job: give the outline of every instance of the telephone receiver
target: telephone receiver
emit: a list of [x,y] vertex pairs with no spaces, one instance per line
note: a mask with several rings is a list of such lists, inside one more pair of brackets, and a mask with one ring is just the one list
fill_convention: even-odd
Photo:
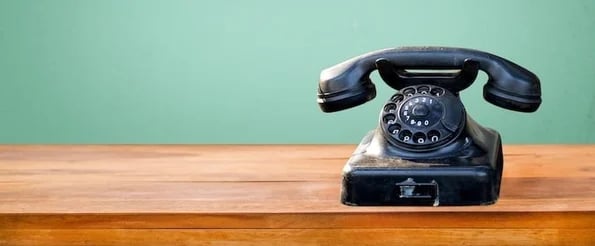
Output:
[[[462,48],[440,47],[402,47],[379,50],[367,53],[353,58],[321,71],[318,92],[318,103],[323,112],[335,112],[360,105],[376,97],[376,89],[369,76],[377,68],[382,79],[392,88],[399,90],[407,86],[430,82],[456,93],[470,86],[475,80],[478,70],[484,71],[489,78],[483,89],[483,96],[485,100],[497,106],[514,111],[525,112],[535,112],[541,104],[541,94],[540,81],[536,75],[522,67],[499,56],[476,50]],[[415,73],[407,70],[458,70],[458,72],[437,72]]]
[[386,102],[380,111],[378,127],[366,134],[344,167],[341,200],[343,204],[356,206],[405,205],[485,205],[495,203],[499,196],[503,162],[501,135],[495,130],[478,125],[466,111],[459,97],[459,92],[469,87],[475,81],[480,70],[488,74],[488,79],[483,88],[483,99],[497,106],[510,110],[522,112],[535,112],[541,104],[541,94],[540,81],[536,75],[515,63],[495,55],[471,49],[443,47],[403,47],[374,51],[348,60],[322,71],[320,77],[317,102],[323,112],[333,112],[355,107],[375,98],[376,90],[369,76],[376,69],[386,84],[397,91]]

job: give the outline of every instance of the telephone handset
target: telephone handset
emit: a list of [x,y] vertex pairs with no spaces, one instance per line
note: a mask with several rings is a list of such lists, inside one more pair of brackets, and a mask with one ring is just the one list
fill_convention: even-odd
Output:
[[[419,77],[419,74],[413,74],[403,73],[402,69],[459,69],[472,72],[479,69],[487,73],[489,78],[484,88],[484,98],[492,104],[515,111],[530,112],[536,111],[541,102],[540,82],[536,75],[520,66],[503,58],[485,52],[469,49],[441,47],[401,47],[381,50],[365,54],[351,59],[322,71],[319,86],[319,103],[323,111],[330,112],[341,110],[362,104],[374,98],[376,94],[374,86],[368,75],[377,68],[382,77],[390,87],[399,90],[408,85],[430,81],[438,83],[457,92],[465,88],[471,84],[472,80],[462,85],[441,83],[441,74],[430,74],[426,77]],[[476,77],[471,73],[469,77]],[[389,78],[401,78],[395,80]]]
[[535,112],[541,104],[541,94],[540,81],[536,75],[522,67],[499,56],[476,50],[445,47],[403,47],[374,51],[345,61],[321,72],[318,90],[318,103],[323,112],[335,112],[360,105],[376,97],[376,89],[369,77],[372,71],[378,70],[381,78],[392,88],[398,90],[381,108],[378,127],[366,135],[343,169],[342,203],[351,205],[466,205],[495,203],[498,198],[502,171],[502,151],[500,135],[494,130],[480,126],[467,114],[458,93],[470,86],[475,80],[480,69],[488,74],[488,80],[483,89],[484,99],[497,106],[518,112]]

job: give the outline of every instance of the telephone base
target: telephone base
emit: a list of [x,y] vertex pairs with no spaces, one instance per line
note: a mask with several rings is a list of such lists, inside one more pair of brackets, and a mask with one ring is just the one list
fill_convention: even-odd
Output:
[[385,205],[422,206],[467,205],[487,205],[495,203],[498,198],[494,191],[494,172],[488,168],[482,167],[468,168],[385,168],[373,170],[355,169],[344,175],[343,180],[342,204],[357,206],[381,206]]
[[470,157],[448,158],[438,158],[422,160],[385,154],[388,150],[378,151],[379,148],[388,148],[382,143],[378,143],[379,133],[372,132],[367,135],[344,167],[341,197],[341,202],[346,205],[355,206],[441,206],[486,205],[493,204],[498,200],[502,169],[502,153],[500,137],[496,132],[488,129],[481,129],[483,137],[487,137],[482,144],[483,148],[479,148],[476,142],[471,141],[461,147],[461,151],[471,152]]

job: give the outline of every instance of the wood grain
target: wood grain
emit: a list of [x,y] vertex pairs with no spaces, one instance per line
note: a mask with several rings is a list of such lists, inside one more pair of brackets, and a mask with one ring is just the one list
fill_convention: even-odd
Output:
[[463,245],[550,245],[554,246],[563,245],[592,245],[595,240],[595,229],[487,229],[479,228],[477,229],[436,229],[432,230],[420,229],[234,229],[196,229],[192,230],[184,229],[159,229],[141,230],[137,229],[115,230],[0,230],[0,245],[34,245],[38,246],[55,245],[56,239],[59,239],[59,245],[67,246],[72,245],[212,245],[362,245],[385,245],[389,246],[400,245],[438,245],[442,246]]
[[441,245],[456,239],[460,242],[473,238],[492,240],[487,245],[515,244],[521,242],[537,245],[558,245],[572,242],[576,245],[594,244],[595,216],[595,145],[530,145],[504,146],[505,164],[500,201],[490,206],[434,207],[350,207],[339,204],[340,175],[343,165],[355,147],[350,145],[54,145],[0,145],[0,245],[78,245],[90,242],[97,245],[122,244],[212,243],[285,244],[296,242],[300,244],[340,244],[366,240],[372,245],[392,245],[407,238],[407,244]]

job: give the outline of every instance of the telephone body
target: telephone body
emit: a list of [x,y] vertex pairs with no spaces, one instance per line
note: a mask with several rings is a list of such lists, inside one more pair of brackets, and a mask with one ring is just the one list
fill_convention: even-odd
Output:
[[400,47],[375,51],[358,56],[321,71],[318,92],[318,104],[323,112],[334,112],[358,106],[376,97],[376,89],[369,77],[371,72],[377,69],[381,78],[397,92],[389,98],[380,110],[378,127],[367,133],[344,167],[340,202],[347,205],[360,206],[393,206],[486,205],[495,203],[499,197],[503,163],[501,138],[499,132],[476,123],[466,111],[458,93],[470,86],[475,80],[479,70],[486,72],[489,78],[483,88],[483,96],[486,101],[503,108],[520,112],[535,112],[541,104],[541,94],[540,81],[536,75],[522,67],[501,57],[477,50],[448,47]]

